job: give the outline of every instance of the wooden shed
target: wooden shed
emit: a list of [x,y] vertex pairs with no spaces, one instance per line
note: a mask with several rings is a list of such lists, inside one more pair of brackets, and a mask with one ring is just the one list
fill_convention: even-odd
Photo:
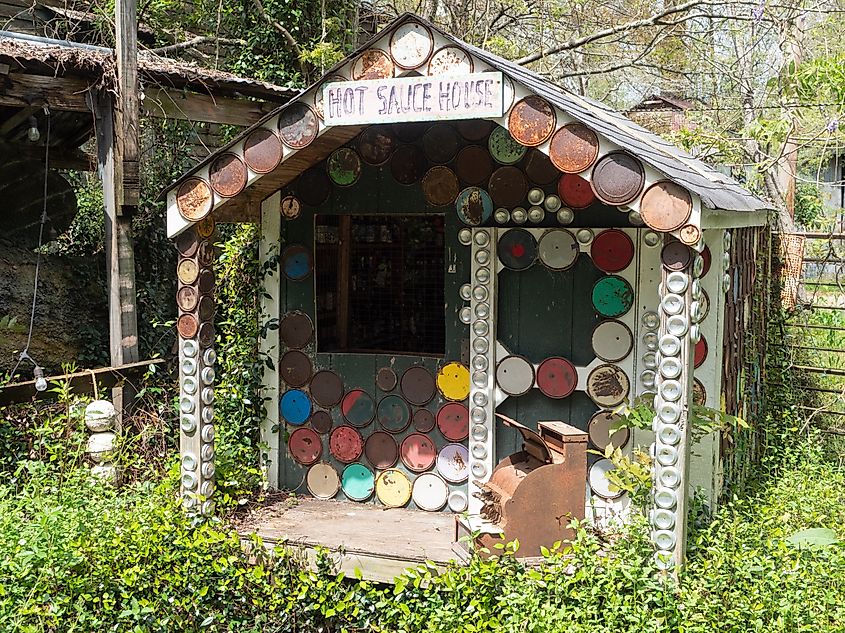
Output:
[[[268,528],[264,536],[347,548],[354,567],[377,557],[414,561],[444,551],[462,534],[476,533],[483,544],[518,538],[527,557],[568,534],[569,518],[624,516],[627,500],[607,480],[606,446],[650,448],[655,459],[655,555],[666,569],[682,559],[688,491],[699,486],[712,501],[720,491],[720,446],[717,432],[689,446],[689,417],[692,401],[736,414],[760,378],[745,372],[738,334],[748,323],[758,237],[767,220],[767,205],[735,182],[602,104],[563,90],[523,68],[459,40],[419,17],[406,13],[319,80],[175,183],[168,191],[168,231],[182,255],[178,264],[183,494],[188,511],[214,512],[214,276],[209,250],[216,222],[261,222],[264,270],[261,350],[267,357],[263,463],[271,487],[313,497]],[[644,396],[655,401],[654,431],[612,431],[618,408]]]

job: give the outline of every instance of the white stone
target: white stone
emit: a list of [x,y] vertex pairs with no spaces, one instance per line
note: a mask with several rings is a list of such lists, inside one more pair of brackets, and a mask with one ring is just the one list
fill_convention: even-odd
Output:
[[86,451],[94,462],[100,463],[109,459],[114,448],[114,444],[116,436],[113,432],[98,432],[91,435],[88,439]]
[[91,474],[98,479],[106,483],[113,485],[117,485],[118,481],[118,470],[113,464],[98,464],[91,467]]
[[115,407],[111,402],[104,400],[96,400],[87,405],[85,412],[85,423],[87,428],[91,431],[96,433],[106,431],[114,427],[117,415]]

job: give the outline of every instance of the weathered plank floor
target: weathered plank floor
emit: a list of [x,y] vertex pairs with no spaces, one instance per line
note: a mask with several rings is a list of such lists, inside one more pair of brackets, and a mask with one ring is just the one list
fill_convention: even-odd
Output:
[[310,563],[314,562],[317,545],[330,550],[338,568],[351,578],[358,568],[363,578],[380,582],[390,582],[406,569],[430,560],[439,566],[458,558],[452,548],[455,537],[455,516],[449,513],[435,513],[404,509],[388,509],[377,505],[328,500],[319,500],[305,497],[280,501],[254,510],[238,529],[243,536],[257,532],[268,548],[283,543],[302,552]]

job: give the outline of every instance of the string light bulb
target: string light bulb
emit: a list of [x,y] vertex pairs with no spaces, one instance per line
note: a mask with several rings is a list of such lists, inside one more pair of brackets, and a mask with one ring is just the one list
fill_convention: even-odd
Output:
[[42,392],[46,390],[48,386],[47,382],[45,378],[43,369],[40,366],[36,365],[34,369],[35,387],[36,391]]
[[29,128],[27,134],[28,140],[34,143],[39,141],[41,137],[36,117],[31,115],[29,118]]

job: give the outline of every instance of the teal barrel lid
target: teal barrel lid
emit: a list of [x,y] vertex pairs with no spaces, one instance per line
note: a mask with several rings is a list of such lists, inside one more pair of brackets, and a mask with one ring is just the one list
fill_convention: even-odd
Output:
[[493,202],[488,192],[483,189],[476,187],[468,187],[459,193],[456,202],[456,209],[458,216],[463,223],[470,226],[478,226],[488,221],[493,212]]
[[611,318],[621,316],[630,310],[634,301],[634,292],[629,282],[620,276],[610,275],[600,279],[594,284],[592,292],[592,301],[594,309],[602,316]]
[[382,398],[378,405],[377,412],[377,418],[380,425],[383,429],[391,433],[399,433],[405,430],[410,425],[411,419],[411,412],[409,404],[401,397],[394,394]]
[[342,489],[345,495],[349,498],[356,501],[364,501],[370,498],[374,492],[375,484],[375,480],[373,472],[363,465],[358,463],[348,465],[344,470],[342,476]]
[[362,427],[368,425],[373,419],[375,415],[375,403],[372,397],[366,392],[360,389],[353,389],[344,396],[341,405],[342,416],[352,425],[358,427]]

